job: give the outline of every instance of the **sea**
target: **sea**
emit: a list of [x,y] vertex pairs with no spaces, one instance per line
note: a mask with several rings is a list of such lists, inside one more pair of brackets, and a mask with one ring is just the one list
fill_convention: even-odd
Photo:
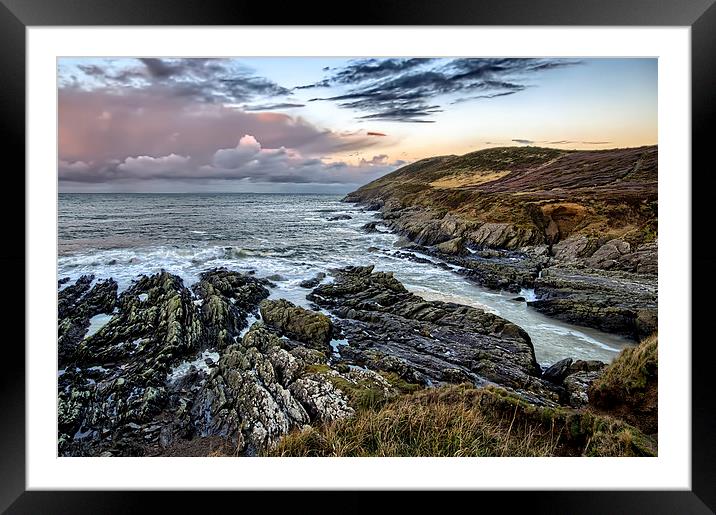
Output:
[[[496,314],[522,327],[531,337],[538,362],[545,367],[563,358],[592,359],[610,362],[622,348],[633,344],[629,340],[593,329],[566,324],[544,315],[515,300],[516,293],[491,291],[468,281],[455,270],[447,270],[432,263],[418,263],[396,256],[405,240],[383,228],[383,232],[367,234],[361,228],[365,223],[377,220],[375,212],[364,211],[358,206],[341,202],[339,195],[303,194],[204,193],[196,194],[116,194],[60,193],[58,209],[58,278],[70,277],[73,281],[84,274],[94,274],[97,279],[112,278],[118,282],[120,291],[125,290],[139,275],[156,273],[163,269],[180,276],[187,287],[196,282],[201,272],[216,267],[254,273],[275,283],[270,298],[284,298],[298,305],[309,306],[305,296],[310,291],[299,286],[300,281],[350,265],[374,265],[376,270],[390,271],[412,292],[428,300],[438,300],[470,305]],[[524,290],[518,295],[534,300],[534,291]],[[351,218],[330,220],[344,214]]]

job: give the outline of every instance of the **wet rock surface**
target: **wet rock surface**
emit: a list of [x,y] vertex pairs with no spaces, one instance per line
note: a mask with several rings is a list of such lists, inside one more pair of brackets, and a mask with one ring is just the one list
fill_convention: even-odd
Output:
[[309,297],[316,304],[328,310],[338,318],[335,322],[349,345],[341,348],[341,356],[367,368],[396,373],[406,381],[427,385],[466,382],[477,384],[494,383],[514,389],[534,401],[544,403],[559,402],[561,391],[552,384],[541,379],[541,371],[535,359],[533,348],[528,335],[519,327],[499,317],[472,307],[436,301],[427,301],[409,292],[390,273],[374,272],[372,267],[350,267],[334,273],[336,282],[318,287]]
[[[97,315],[112,313],[117,302],[117,283],[111,279],[99,281],[93,286],[94,276],[86,275],[79,278],[75,283],[66,287],[58,292],[58,361],[61,369],[64,366],[89,328],[91,318]],[[59,280],[58,287],[68,282],[68,280]]]
[[196,303],[200,305],[199,309],[201,318],[209,341],[216,341],[219,348],[225,347],[231,344],[241,331],[247,327],[247,314],[256,313],[256,307],[259,302],[267,297],[270,293],[266,286],[270,284],[267,280],[258,279],[243,274],[222,269],[215,269],[201,274],[199,282],[193,287],[193,291],[199,299]]
[[[584,406],[591,382],[600,374],[603,363],[572,361],[556,374],[540,370],[529,337],[521,328],[497,316],[472,307],[424,299],[407,291],[390,273],[376,272],[369,266],[332,270],[333,281],[318,286],[306,297],[323,313],[296,306],[284,299],[267,300],[270,284],[265,279],[224,269],[207,270],[190,289],[176,276],[166,272],[140,277],[118,296],[115,281],[82,277],[75,284],[61,285],[59,310],[60,318],[61,368],[58,374],[58,440],[60,456],[139,456],[174,455],[182,449],[202,449],[221,441],[237,455],[256,455],[292,430],[354,415],[354,402],[394,398],[401,390],[455,383],[502,386],[534,405]],[[247,329],[249,316],[261,319]],[[93,317],[104,316],[101,327]]]
[[310,348],[330,354],[330,342],[333,332],[333,326],[329,317],[323,314],[314,312],[294,305],[284,299],[263,301],[260,306],[262,320],[280,334],[303,343]]
[[[59,451],[61,455],[143,455],[169,445],[177,439],[191,437],[197,431],[189,413],[193,400],[219,356],[217,351],[229,345],[245,325],[249,313],[258,311],[258,302],[269,294],[260,279],[219,269],[205,272],[192,293],[177,276],[165,272],[141,277],[117,298],[117,284],[112,280],[93,282],[92,276],[84,276],[58,293],[58,312],[59,318],[58,349],[60,369],[58,373],[58,395]],[[89,334],[90,320],[101,312],[106,319],[94,333]]]
[[538,300],[528,303],[529,306],[541,312],[567,322],[593,327],[608,332],[616,333],[636,339],[640,339],[653,333],[658,327],[657,312],[657,277],[652,275],[637,275],[624,272],[554,266],[543,271],[541,277],[535,280],[534,289]]
[[320,272],[310,279],[304,280],[299,283],[299,286],[303,288],[310,289],[315,288],[326,277],[326,273]]

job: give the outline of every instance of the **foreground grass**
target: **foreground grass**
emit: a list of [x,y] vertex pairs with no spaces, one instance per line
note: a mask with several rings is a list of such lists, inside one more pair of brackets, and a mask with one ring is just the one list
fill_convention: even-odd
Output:
[[606,370],[603,375],[594,382],[590,388],[589,395],[590,401],[595,408],[615,415],[638,427],[647,434],[656,434],[658,427],[658,337],[656,334],[647,338],[634,347],[624,349]]
[[536,407],[525,403],[507,392],[496,388],[477,389],[470,386],[461,385],[426,390],[402,396],[379,407],[360,410],[354,417],[288,434],[265,454],[269,456],[553,456],[655,456],[655,444],[636,429],[620,421],[587,412]]
[[611,392],[615,395],[628,396],[643,393],[651,381],[656,379],[658,371],[658,338],[656,334],[640,342],[637,346],[624,349],[592,387],[595,392]]

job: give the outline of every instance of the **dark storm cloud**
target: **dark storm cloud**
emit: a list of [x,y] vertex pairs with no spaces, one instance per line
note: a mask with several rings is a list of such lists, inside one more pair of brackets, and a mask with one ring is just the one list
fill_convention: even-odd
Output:
[[[414,68],[428,64],[436,59],[428,58],[412,58],[400,59],[396,58],[384,59],[361,59],[352,61],[347,66],[340,68],[334,68],[335,72],[332,76],[316,83],[297,87],[303,89],[322,87],[326,87],[337,84],[352,84],[382,78],[387,76],[401,73]],[[322,71],[328,71],[332,68],[324,67]]]
[[473,96],[469,97],[459,98],[450,103],[453,105],[470,101],[480,99],[487,99],[494,98],[511,95],[516,93],[522,90],[516,90],[512,91],[508,91],[504,92]]
[[161,59],[155,58],[140,58],[139,60],[145,65],[150,75],[156,78],[167,78],[173,75],[182,73],[182,69],[184,66],[180,64],[173,65]]
[[284,109],[293,108],[298,108],[305,107],[305,104],[293,103],[275,103],[273,104],[268,104],[249,106],[244,106],[242,107],[244,111],[264,111]]
[[[108,63],[104,65],[94,64],[78,65],[78,69],[88,77],[94,79],[100,84],[99,88],[121,91],[134,89],[155,91],[166,96],[173,96],[211,103],[234,103],[250,101],[256,98],[281,96],[290,94],[290,90],[266,78],[254,75],[251,70],[231,60],[223,59],[185,58],[179,59],[140,58],[135,61],[137,65],[125,65],[119,68]],[[76,83],[73,87],[79,87]]]
[[332,101],[345,108],[366,112],[360,119],[369,119],[408,122],[430,122],[429,115],[441,112],[440,105],[435,103],[436,98],[443,95],[480,92],[479,95],[461,98],[454,102],[494,98],[518,93],[528,87],[527,81],[538,73],[552,69],[576,65],[579,61],[564,59],[534,59],[518,58],[490,59],[486,58],[442,60],[413,58],[409,59],[362,60],[354,62],[345,67],[331,70],[333,74],[319,82],[298,88],[310,88],[345,85],[350,88],[343,94],[314,98],[310,101]]

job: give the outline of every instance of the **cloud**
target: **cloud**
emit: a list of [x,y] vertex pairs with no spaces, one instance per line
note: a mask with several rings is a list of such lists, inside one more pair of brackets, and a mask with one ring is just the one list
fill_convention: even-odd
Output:
[[332,74],[321,81],[300,88],[316,88],[340,85],[348,86],[348,90],[341,94],[314,98],[310,101],[334,101],[341,107],[366,112],[360,119],[368,119],[420,123],[432,122],[431,116],[442,111],[440,104],[434,102],[439,97],[461,93],[482,93],[457,100],[462,101],[494,98],[517,93],[529,87],[525,81],[544,71],[579,64],[579,61],[569,59],[487,58],[441,60],[415,58],[398,60],[393,59],[379,60],[374,59],[355,62],[345,67],[331,70]]
[[305,104],[291,103],[286,102],[284,103],[280,103],[257,105],[252,106],[246,105],[242,107],[244,111],[265,111],[305,107]]
[[238,144],[235,148],[221,149],[214,154],[213,163],[216,166],[228,169],[237,168],[251,160],[257,153],[261,151],[261,147],[257,140],[252,135],[245,135],[240,139]]
[[388,157],[386,154],[374,155],[371,160],[366,160],[362,158],[360,161],[360,166],[370,166],[383,165],[387,164]]
[[290,90],[266,78],[254,75],[250,69],[231,59],[215,58],[186,58],[176,59],[141,58],[130,61],[122,61],[120,66],[111,62],[83,64],[77,66],[78,77],[73,78],[61,68],[60,77],[60,86],[65,89],[76,88],[87,90],[104,89],[120,93],[135,90],[152,91],[165,97],[172,96],[210,103],[236,103],[250,101],[256,98],[281,96],[290,94]]
[[469,97],[459,98],[452,102],[451,103],[452,105],[467,102],[474,100],[481,99],[489,99],[494,98],[511,95],[516,93],[522,89],[518,90],[508,91],[498,93],[479,95]]
[[274,148],[264,148],[254,136],[246,134],[232,147],[215,149],[208,162],[203,163],[188,155],[171,154],[155,156],[144,155],[128,157],[121,162],[116,160],[100,164],[82,161],[61,161],[59,169],[60,182],[80,184],[105,183],[111,190],[113,186],[155,181],[173,181],[204,184],[211,181],[247,181],[252,183],[329,184],[361,184],[375,179],[405,163],[404,161],[388,162],[388,156],[384,154],[375,155],[371,160],[362,159],[359,163],[354,165],[341,161],[335,162],[303,155],[297,150],[284,147]]
[[595,145],[599,145],[610,144],[610,141],[580,141],[562,140],[557,141],[551,141],[547,143],[557,145],[572,144]]
[[[335,69],[335,73],[330,77],[316,83],[297,87],[300,89],[305,89],[321,87],[326,87],[337,84],[351,84],[368,80],[372,80],[404,72],[411,69],[429,64],[435,59],[427,58],[400,58],[380,59],[371,58],[367,59],[360,59],[351,61],[347,66]],[[331,68],[325,67],[322,71],[327,71]]]
[[122,163],[118,165],[118,170],[134,175],[140,178],[146,175],[173,175],[190,169],[190,158],[174,154],[157,158],[147,156],[129,157]]
[[100,163],[115,159],[122,161],[128,156],[163,156],[173,154],[189,156],[200,162],[208,162],[217,148],[233,147],[242,135],[250,134],[270,148],[286,147],[296,149],[305,155],[328,155],[332,153],[361,150],[382,144],[381,138],[367,136],[364,132],[340,133],[315,126],[303,118],[275,112],[248,112],[224,105],[164,96],[154,90],[129,90],[122,92],[100,89],[88,91],[73,88],[60,90],[58,94],[59,158],[67,162],[79,161]]
[[512,141],[520,144],[524,144],[529,145],[535,143],[535,141],[526,139],[512,139]]
[[379,132],[369,131],[365,134],[368,136],[384,137],[387,136],[385,133]]

